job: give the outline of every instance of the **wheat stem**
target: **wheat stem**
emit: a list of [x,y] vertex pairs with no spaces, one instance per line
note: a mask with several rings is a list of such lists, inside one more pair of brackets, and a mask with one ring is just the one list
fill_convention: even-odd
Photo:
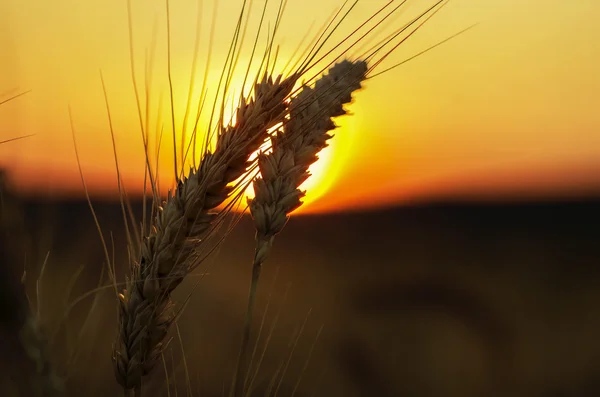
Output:
[[262,262],[258,261],[254,261],[252,268],[252,276],[250,286],[246,313],[243,331],[242,341],[237,361],[233,379],[233,383],[231,389],[231,395],[240,396],[244,395],[244,389],[246,376],[246,371],[250,371],[250,366],[247,362],[249,352],[248,347],[250,339],[251,327],[256,297],[256,293],[262,268]]
[[283,127],[283,133],[279,132],[271,137],[273,153],[259,155],[259,168],[262,176],[254,181],[255,197],[250,203],[250,208],[256,227],[256,247],[241,346],[236,365],[230,396],[242,396],[244,392],[245,371],[249,370],[248,351],[256,293],[263,263],[269,254],[275,237],[284,227],[291,212],[302,204],[301,199],[305,193],[298,188],[309,176],[308,169],[311,164],[316,161],[318,152],[326,146],[326,141],[332,137],[326,133],[336,127],[330,118],[346,114],[342,105],[351,101],[351,93],[360,87],[360,82],[364,80],[367,67],[365,62],[361,61],[354,62],[344,61],[331,68],[328,74],[320,78],[316,83],[315,88],[304,87],[298,96],[292,99],[290,105],[290,117]]

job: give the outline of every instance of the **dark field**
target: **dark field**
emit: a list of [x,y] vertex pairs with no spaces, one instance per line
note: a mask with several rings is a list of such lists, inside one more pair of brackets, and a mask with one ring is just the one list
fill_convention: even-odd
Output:
[[[264,311],[268,307],[257,356],[270,335],[269,345],[254,385],[263,394],[274,376],[284,374],[277,395],[290,396],[302,374],[295,396],[478,396],[579,397],[600,395],[600,201],[498,205],[446,204],[398,208],[367,213],[294,217],[276,241],[273,254],[264,267],[253,338],[257,337]],[[110,288],[103,291],[94,307],[91,296],[76,304],[65,322],[61,322],[67,304],[96,285],[105,257],[86,202],[37,202],[29,200],[16,213],[25,229],[9,231],[10,237],[27,236],[9,249],[28,254],[19,256],[27,271],[26,286],[30,297],[35,298],[35,281],[48,250],[50,254],[40,286],[40,314],[48,335],[55,335],[51,349],[61,375],[68,369],[67,396],[122,396],[114,381],[110,357],[116,326],[116,305]],[[245,216],[205,266],[206,276],[188,279],[174,298],[180,303],[199,281],[179,322],[180,339],[176,332],[165,355],[172,395],[187,395],[182,350],[184,351],[193,395],[220,396],[229,386],[242,330],[253,252],[253,225]],[[119,205],[99,202],[95,207],[109,246],[113,232],[118,275],[122,281],[125,274],[125,243]],[[11,332],[11,292],[23,270],[5,268],[2,315],[5,334]],[[19,358],[10,348],[10,335],[4,337],[3,363],[5,379],[19,371]],[[148,396],[166,396],[165,373],[161,366],[144,388]],[[85,315],[92,308],[92,315],[81,333]],[[70,282],[83,265],[79,279]]]

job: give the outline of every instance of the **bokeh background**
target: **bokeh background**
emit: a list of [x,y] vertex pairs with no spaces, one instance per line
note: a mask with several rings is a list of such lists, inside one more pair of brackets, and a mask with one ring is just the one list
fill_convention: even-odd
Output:
[[[600,5],[595,1],[499,1],[453,0],[382,65],[382,70],[477,22],[477,27],[394,70],[366,82],[350,109],[354,115],[338,120],[340,128],[307,183],[308,199],[278,238],[262,279],[258,310],[266,314],[258,351],[268,345],[256,386],[266,391],[272,378],[286,372],[277,395],[291,395],[301,377],[295,396],[488,396],[583,397],[600,395],[600,272],[600,123],[599,30]],[[114,0],[99,2],[6,0],[0,5],[0,100],[28,89],[32,92],[0,106],[0,139],[36,134],[29,138],[0,145],[0,165],[9,190],[3,192],[3,210],[11,214],[10,244],[17,259],[2,267],[5,282],[16,285],[25,270],[25,287],[41,317],[59,372],[67,378],[67,395],[105,396],[120,393],[113,379],[109,355],[116,325],[115,301],[109,289],[86,295],[96,285],[105,257],[83,192],[68,119],[71,106],[82,167],[106,241],[113,242],[118,275],[124,276],[127,260],[110,132],[100,78],[101,70],[106,85],[123,179],[139,215],[144,160],[130,67],[127,1]],[[253,222],[245,215],[221,247],[175,295],[180,303],[194,290],[166,358],[171,393],[187,394],[184,357],[194,395],[218,396],[228,387],[241,335],[253,250]],[[151,73],[149,125],[170,135],[167,70],[165,2],[132,0],[133,56],[139,86]],[[196,1],[171,1],[172,62],[177,136],[181,138],[199,15]],[[196,86],[191,95],[197,101],[209,51],[209,88],[215,90],[241,1],[203,2]],[[289,1],[279,35],[282,67],[340,3],[336,0]],[[341,39],[386,1],[360,1],[331,42]],[[372,45],[432,2],[413,0],[373,38]],[[160,161],[162,186],[170,184],[171,142],[165,138]],[[162,367],[145,387],[151,395],[168,395]],[[5,352],[2,358],[3,383],[19,369],[18,359]],[[247,32],[255,32],[263,2],[253,3]],[[240,66],[249,60],[250,37],[240,55]],[[272,3],[267,14],[272,23],[278,4]],[[257,315],[253,336],[258,336],[262,317]],[[213,47],[208,44],[213,20],[215,25]],[[357,56],[370,45],[350,52]],[[1,306],[10,312],[10,299]]]

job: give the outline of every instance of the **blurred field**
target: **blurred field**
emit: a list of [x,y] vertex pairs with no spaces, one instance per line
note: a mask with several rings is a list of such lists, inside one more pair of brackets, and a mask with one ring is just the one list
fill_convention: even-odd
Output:
[[[479,396],[577,397],[600,396],[600,201],[581,202],[497,205],[451,204],[396,208],[377,212],[294,217],[276,241],[273,255],[264,268],[254,338],[258,335],[262,313],[269,304],[258,352],[262,349],[272,324],[276,323],[255,385],[265,391],[272,377],[290,362],[277,395],[291,395],[322,325],[322,330],[295,396]],[[175,298],[180,302],[198,284],[179,323],[181,343],[176,333],[165,358],[173,394],[176,386],[180,396],[186,392],[182,345],[194,395],[220,396],[229,385],[240,340],[253,252],[253,226],[248,218],[243,218],[216,254],[207,261],[207,276],[188,279]],[[53,202],[29,199],[21,206],[28,293],[35,297],[35,280],[47,253],[51,252],[40,289],[41,300],[40,313],[48,330],[57,329],[66,303],[94,287],[105,257],[86,202]],[[110,356],[116,321],[116,306],[109,288],[102,293],[86,329],[79,331],[92,301],[89,297],[75,306],[53,341],[54,356],[63,366],[70,354],[68,395],[89,396],[121,395],[113,379]],[[119,204],[98,202],[95,206],[107,241],[114,240],[118,275],[123,279],[126,260]],[[158,370],[153,383],[143,386],[153,395],[167,396],[164,371]],[[84,269],[67,297],[70,280],[81,265]],[[7,369],[18,359],[4,354]]]

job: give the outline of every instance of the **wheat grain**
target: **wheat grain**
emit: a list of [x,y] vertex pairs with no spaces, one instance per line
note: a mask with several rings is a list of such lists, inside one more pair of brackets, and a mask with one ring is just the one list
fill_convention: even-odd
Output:
[[256,237],[258,244],[254,263],[262,263],[266,257],[274,236],[282,230],[291,212],[302,204],[301,200],[305,193],[298,188],[310,176],[308,169],[318,158],[318,153],[327,146],[327,141],[333,136],[328,133],[337,127],[330,118],[347,114],[342,105],[351,102],[351,93],[361,87],[361,81],[365,79],[367,70],[366,62],[361,61],[352,62],[345,60],[332,67],[327,74],[317,81],[314,88],[306,86],[290,103],[290,119],[284,126],[282,131],[272,137],[272,152],[259,155],[258,162],[261,176],[254,181],[255,198],[250,201],[250,210],[254,220],[257,232]]
[[256,292],[262,264],[270,252],[274,238],[284,227],[292,211],[301,206],[304,193],[298,188],[310,175],[307,168],[318,159],[318,153],[327,145],[327,141],[333,136],[328,133],[337,127],[330,118],[347,114],[343,106],[352,100],[351,93],[361,87],[361,81],[366,78],[367,64],[363,61],[352,62],[345,60],[335,65],[315,83],[315,88],[304,86],[298,95],[291,99],[289,107],[289,119],[279,131],[271,137],[272,149],[271,153],[261,153],[257,159],[261,176],[254,179],[255,198],[248,201],[256,229],[256,247],[244,331],[232,387],[232,394],[242,396],[248,379],[241,370],[247,365],[247,351]]
[[267,136],[267,130],[282,118],[286,109],[285,101],[296,81],[294,74],[284,80],[280,75],[275,81],[265,75],[261,83],[256,85],[253,99],[243,101],[237,112],[237,123],[220,129],[214,152],[207,151],[197,169],[191,169],[189,175],[178,182],[175,192],[170,192],[154,222],[150,235],[144,239],[139,262],[133,263],[126,290],[120,295],[119,330],[113,354],[116,379],[124,389],[140,388],[142,377],[151,371],[162,351],[168,330],[175,317],[170,295],[195,266],[192,253],[198,242],[210,228],[218,213],[215,209],[229,197],[234,189],[229,184],[245,174],[251,164],[249,158],[260,146]]

